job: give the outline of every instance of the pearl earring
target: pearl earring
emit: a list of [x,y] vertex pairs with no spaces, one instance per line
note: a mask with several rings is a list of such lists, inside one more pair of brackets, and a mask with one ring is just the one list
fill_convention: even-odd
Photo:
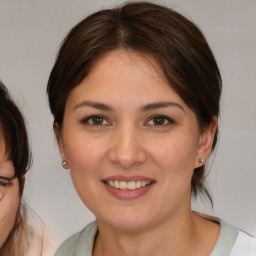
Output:
[[204,159],[202,158],[200,158],[199,161],[199,163],[204,163]]
[[62,163],[63,168],[65,168],[67,166],[67,162],[63,160]]

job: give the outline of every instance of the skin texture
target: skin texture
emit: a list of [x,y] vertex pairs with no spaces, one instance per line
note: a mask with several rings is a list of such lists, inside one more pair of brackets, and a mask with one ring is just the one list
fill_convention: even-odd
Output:
[[[69,94],[66,104],[63,124],[61,128],[55,123],[55,129],[62,158],[69,164],[65,167],[70,169],[73,182],[80,197],[86,206],[95,214],[99,228],[99,233],[95,245],[94,255],[185,255],[195,255],[202,255],[211,251],[216,241],[219,229],[218,225],[206,220],[191,212],[191,179],[194,169],[200,166],[199,158],[206,160],[210,152],[213,138],[217,123],[215,118],[207,131],[201,132],[198,126],[196,115],[171,88],[165,81],[159,69],[154,60],[136,53],[118,50],[110,53],[101,58],[94,66],[88,76],[75,88]],[[133,176],[142,176],[154,182],[146,193],[136,198],[127,200],[118,198],[112,195],[102,181],[116,175],[120,175],[126,178]],[[151,105],[160,102],[171,102],[169,106],[156,107]],[[99,109],[99,105],[88,104],[88,102],[95,102],[106,105],[109,109]],[[168,118],[157,119],[155,115],[163,115]],[[99,119],[90,119],[90,115],[98,115]],[[202,235],[202,232],[209,234],[206,240]]]
[[[11,180],[10,184],[6,185],[0,185],[0,249],[8,237],[12,229],[15,222],[16,216],[20,201],[19,190],[19,183],[16,177],[15,179]],[[14,168],[12,162],[8,158],[5,153],[5,144],[3,138],[3,134],[0,128],[0,176],[7,178],[12,178],[14,174]]]

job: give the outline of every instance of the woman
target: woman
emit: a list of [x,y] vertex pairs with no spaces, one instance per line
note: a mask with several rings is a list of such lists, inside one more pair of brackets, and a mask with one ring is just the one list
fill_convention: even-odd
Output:
[[26,207],[20,203],[24,187],[25,176],[30,164],[30,155],[27,134],[23,118],[21,113],[8,94],[7,90],[0,81],[0,151],[0,179],[1,183],[0,188],[0,230],[1,234],[0,239],[0,255],[23,255],[28,248],[29,236],[29,229],[26,223]]
[[43,249],[43,238],[41,233],[35,232],[33,230],[27,222],[27,208],[25,204],[21,202],[25,180],[25,175],[30,166],[30,155],[27,132],[22,114],[10,97],[6,88],[0,80],[0,255],[3,256],[37,256],[42,255]]
[[64,168],[70,169],[72,179],[77,192],[84,203],[95,215],[96,221],[69,239],[60,247],[55,255],[148,255],[212,255],[249,255],[255,250],[255,240],[244,233],[218,219],[203,216],[191,210],[191,195],[195,197],[200,193],[204,194],[212,201],[205,184],[204,163],[216,146],[220,98],[222,85],[220,73],[213,55],[204,37],[198,28],[186,18],[170,9],[150,3],[138,2],[126,4],[118,8],[99,11],[86,18],[73,28],[63,42],[48,82],[49,103],[54,119],[54,128],[58,142]]

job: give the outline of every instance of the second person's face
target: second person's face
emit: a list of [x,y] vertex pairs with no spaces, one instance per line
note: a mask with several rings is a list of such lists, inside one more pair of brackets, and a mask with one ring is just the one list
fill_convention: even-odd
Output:
[[10,180],[14,175],[14,169],[12,161],[9,160],[7,154],[6,156],[4,137],[0,128],[0,178],[1,176],[0,185],[0,249],[7,239],[13,227],[16,220],[16,217],[20,201],[19,190],[19,183],[17,178]]
[[98,222],[112,227],[132,230],[145,228],[162,223],[167,219],[190,209],[191,179],[194,169],[202,165],[198,163],[199,158],[206,158],[208,153],[204,149],[204,135],[200,132],[195,114],[165,81],[157,65],[154,60],[132,52],[117,50],[108,54],[96,62],[88,76],[75,88],[71,91],[66,103],[63,126],[58,132],[60,151],[63,159],[68,163],[74,185],[80,197],[84,203],[95,215]]

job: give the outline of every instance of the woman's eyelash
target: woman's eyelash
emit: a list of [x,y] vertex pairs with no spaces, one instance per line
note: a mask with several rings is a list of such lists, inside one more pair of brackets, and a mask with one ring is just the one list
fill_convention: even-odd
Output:
[[11,179],[3,177],[0,177],[0,185],[4,185],[2,186],[8,185],[11,181]]

